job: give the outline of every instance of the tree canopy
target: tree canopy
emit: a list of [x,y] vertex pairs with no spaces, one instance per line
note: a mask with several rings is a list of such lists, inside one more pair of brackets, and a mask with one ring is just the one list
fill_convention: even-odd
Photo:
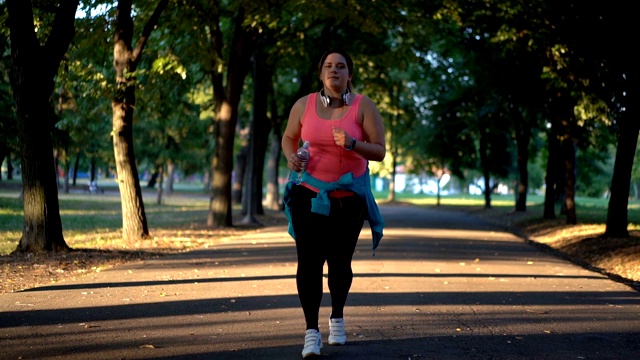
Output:
[[[338,45],[350,51],[355,63],[354,90],[374,99],[385,122],[389,155],[384,163],[370,165],[373,175],[393,181],[398,170],[421,177],[452,175],[465,184],[475,184],[483,188],[487,208],[498,183],[515,184],[516,211],[526,211],[526,195],[545,178],[548,206],[544,216],[555,216],[555,202],[561,198],[568,222],[575,222],[575,193],[597,196],[611,194],[607,234],[625,235],[627,224],[626,209],[631,184],[638,181],[633,168],[640,123],[636,118],[637,68],[625,51],[632,28],[629,5],[617,0],[595,7],[580,1],[468,1],[321,2],[192,0],[132,1],[85,1],[77,8],[70,3],[10,0],[0,5],[3,21],[11,25],[2,34],[3,56],[0,63],[0,106],[5,110],[0,117],[0,159],[8,158],[24,169],[47,162],[48,152],[32,157],[21,146],[46,136],[55,139],[48,148],[55,148],[65,163],[81,157],[117,173],[123,195],[136,187],[138,166],[152,173],[160,171],[200,174],[210,181],[204,191],[211,193],[211,207],[207,222],[210,226],[231,226],[232,178],[241,148],[240,134],[251,134],[249,172],[259,179],[237,179],[247,194],[261,194],[264,181],[278,190],[279,147],[267,145],[277,143],[291,106],[297,98],[319,89],[316,63],[326,49]],[[28,74],[35,84],[52,84],[39,93],[49,111],[34,114],[40,122],[53,124],[41,135],[25,131],[23,80],[18,75]],[[29,34],[33,47],[54,52],[60,58],[41,69],[21,66],[41,56],[35,51],[20,58],[21,34]],[[77,28],[67,40],[60,37],[62,26]],[[135,156],[122,156],[118,150],[136,147]],[[603,179],[586,185],[584,172]],[[37,174],[23,171],[25,184]],[[136,191],[131,191],[126,202],[132,204]],[[120,115],[109,113],[121,107],[126,110]],[[75,20],[69,16],[71,6],[76,10]],[[250,206],[248,211],[259,211],[262,206]],[[275,174],[262,181],[264,172]],[[530,172],[533,163],[542,170]]]

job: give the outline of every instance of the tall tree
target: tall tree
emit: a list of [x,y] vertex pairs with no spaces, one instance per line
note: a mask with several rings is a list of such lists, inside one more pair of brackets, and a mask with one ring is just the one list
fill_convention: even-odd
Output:
[[[613,238],[620,237],[628,237],[628,207],[634,159],[636,153],[640,131],[640,74],[637,63],[628,53],[629,39],[627,35],[637,33],[635,12],[631,9],[632,4],[622,1],[616,1],[608,6],[603,16],[598,16],[598,12],[585,5],[586,9],[596,13],[590,18],[599,25],[593,32],[599,54],[605,57],[600,68],[609,74],[606,88],[608,95],[605,99],[610,100],[610,106],[613,112],[617,138],[617,146],[613,174],[611,182],[611,197],[609,203],[605,232],[604,236]],[[584,47],[589,50],[594,47]]]
[[547,156],[545,180],[545,198],[543,208],[543,219],[553,219],[556,217],[555,210],[555,206],[558,195],[563,192],[558,186],[558,178],[560,178],[561,168],[560,159],[561,161],[560,152],[559,125],[556,118],[550,118],[550,127],[547,132]]
[[[52,130],[54,122],[54,113],[50,100],[54,87],[54,79],[64,56],[75,33],[74,21],[79,0],[62,1],[53,11],[55,15],[50,29],[43,28],[35,29],[34,10],[31,1],[17,0],[8,0],[7,4],[12,56],[11,81],[16,106],[18,122],[18,132],[21,144],[22,171],[24,202],[24,218],[22,236],[15,251],[22,252],[66,251],[69,249],[64,239],[59,211],[58,192],[53,157]],[[47,37],[44,44],[40,44],[39,33]]]
[[256,51],[253,57],[253,111],[249,134],[249,149],[247,163],[249,166],[247,173],[244,189],[243,213],[245,213],[243,220],[244,223],[257,223],[254,214],[265,214],[262,205],[263,193],[262,189],[263,182],[264,164],[269,135],[271,130],[271,123],[267,115],[268,105],[269,81],[271,77],[271,71],[266,62],[263,46],[259,46]]
[[[229,55],[225,63],[223,51],[223,34],[221,30],[219,13],[212,15],[211,32],[210,36],[212,63],[210,68],[214,92],[214,108],[215,113],[214,128],[215,148],[212,162],[213,176],[211,198],[207,221],[207,225],[214,227],[229,227],[233,225],[232,216],[231,178],[233,167],[233,152],[236,126],[238,119],[238,106],[242,92],[244,80],[251,68],[250,60],[254,50],[256,35],[255,31],[245,25],[245,10],[241,5],[236,11],[233,21],[233,29]],[[224,73],[219,70],[226,67],[226,85],[224,79]]]
[[124,239],[131,240],[143,239],[148,237],[149,233],[135,157],[133,137],[133,118],[136,100],[135,94],[136,86],[136,70],[152,30],[157,26],[161,14],[167,5],[168,0],[160,0],[152,14],[145,25],[134,50],[133,45],[134,22],[132,16],[132,6],[133,0],[118,0],[114,40],[114,54],[113,63],[116,74],[116,90],[112,105],[113,116],[112,121],[113,125],[112,136],[118,183],[121,197],[123,228],[122,234]]
[[281,145],[280,147],[282,132],[282,119],[277,110],[276,102],[273,97],[274,93],[272,88],[270,88],[270,94],[271,124],[272,130],[271,135],[271,139],[268,151],[269,156],[267,161],[266,170],[266,191],[264,203],[266,208],[273,210],[280,210],[279,174],[279,161],[281,153]]

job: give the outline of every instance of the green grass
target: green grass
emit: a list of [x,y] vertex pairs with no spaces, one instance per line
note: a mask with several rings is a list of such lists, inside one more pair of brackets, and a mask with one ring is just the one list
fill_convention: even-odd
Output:
[[[70,194],[59,193],[60,212],[65,240],[70,246],[89,248],[97,246],[102,242],[112,240],[121,236],[122,219],[120,199],[116,192],[116,185],[111,182],[99,185],[108,191],[104,194],[86,194],[77,188]],[[157,194],[154,190],[143,189],[145,210],[150,231],[188,229],[194,226],[203,226],[206,222],[209,203],[208,196],[204,195],[201,186],[177,186],[173,195],[164,194],[162,205],[156,204]],[[5,184],[0,189],[0,255],[8,254],[15,249],[22,233],[23,211],[22,201],[18,198],[19,190]],[[608,199],[576,198],[578,222],[582,223],[601,224],[606,223]],[[484,198],[480,196],[462,195],[458,196],[442,196],[440,203],[444,208],[466,210],[473,208],[479,210],[484,208]],[[423,206],[436,206],[437,198],[433,196],[397,193],[396,200]],[[494,195],[491,203],[494,211],[506,213],[514,210],[514,197]],[[628,209],[628,217],[631,229],[640,228],[640,201],[631,200]],[[544,197],[531,195],[528,198],[527,213],[534,217],[542,216]],[[387,198],[387,193],[375,193],[382,204]],[[560,216],[557,208],[556,215]]]
[[[576,197],[576,210],[579,223],[602,224],[606,223],[608,207],[608,199],[600,198]],[[464,209],[472,208],[483,209],[485,201],[483,196],[467,195],[457,195],[453,196],[441,196],[440,203],[443,207],[455,209],[457,208]],[[436,206],[438,198],[434,195],[425,195],[398,193],[395,200],[423,206]],[[491,206],[504,214],[515,210],[515,198],[511,195],[506,196],[500,195],[492,195],[491,202]],[[539,216],[543,216],[544,196],[538,195],[527,195],[527,213],[531,213],[532,217]],[[630,200],[628,206],[628,220],[631,228],[640,228],[640,200]],[[388,193],[376,193],[375,196],[382,201],[386,200]],[[560,217],[560,208],[556,204],[556,216]]]
[[[106,240],[121,236],[122,220],[121,202],[119,196],[112,194],[89,194],[76,191],[70,194],[59,193],[60,215],[63,227],[63,234],[67,243],[73,247],[90,247]],[[187,191],[187,194],[178,192],[170,196],[165,194],[161,205],[156,204],[157,194],[153,191],[143,191],[144,205],[149,229],[173,229],[188,228],[193,224],[206,224],[208,209],[208,198],[200,193],[200,197]],[[22,234],[23,214],[23,203],[18,197],[18,190],[0,188],[0,255],[8,254],[15,249]]]

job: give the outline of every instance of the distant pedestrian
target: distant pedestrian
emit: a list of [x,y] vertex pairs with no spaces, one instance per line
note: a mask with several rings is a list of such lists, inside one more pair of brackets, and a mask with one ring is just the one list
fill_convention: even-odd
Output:
[[[292,107],[282,141],[282,147],[289,169],[302,173],[300,185],[296,174],[292,173],[284,193],[285,212],[289,220],[289,232],[295,240],[298,260],[296,278],[297,288],[306,323],[306,331],[302,358],[321,354],[322,342],[318,321],[320,304],[323,294],[323,268],[326,261],[328,268],[328,284],[331,297],[328,345],[342,345],[346,343],[346,335],[343,311],[353,279],[351,263],[357,242],[365,220],[369,222],[372,231],[374,252],[382,236],[383,222],[372,194],[368,166],[368,161],[382,161],[386,153],[384,128],[382,119],[373,101],[364,95],[354,93],[352,88],[353,62],[350,56],[342,50],[332,49],[323,55],[318,65],[318,74],[323,88],[319,91],[302,97]],[[310,159],[303,164],[297,154],[303,140],[309,142]]]

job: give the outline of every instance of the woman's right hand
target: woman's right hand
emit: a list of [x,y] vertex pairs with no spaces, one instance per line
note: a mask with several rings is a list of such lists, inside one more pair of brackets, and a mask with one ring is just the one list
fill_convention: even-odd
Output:
[[302,163],[297,154],[293,153],[289,156],[287,164],[288,168],[295,172],[300,172],[302,169]]

